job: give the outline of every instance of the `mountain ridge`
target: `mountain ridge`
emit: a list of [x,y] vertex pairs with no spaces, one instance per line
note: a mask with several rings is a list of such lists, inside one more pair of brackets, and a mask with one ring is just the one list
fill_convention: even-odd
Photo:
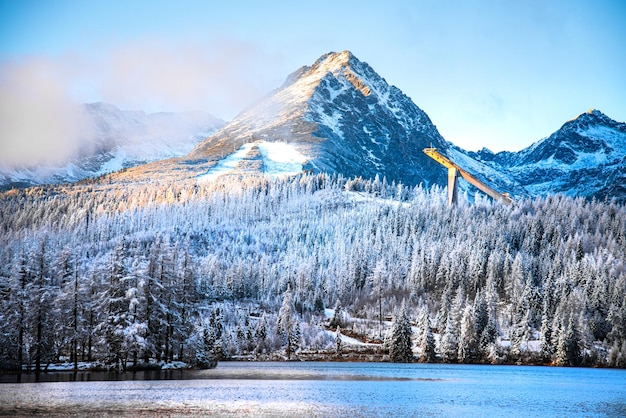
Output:
[[192,158],[207,158],[224,148],[231,149],[256,140],[289,142],[296,145],[302,153],[311,157],[305,169],[320,172],[331,172],[351,176],[373,178],[377,175],[408,184],[443,182],[444,173],[427,169],[430,164],[422,149],[433,144],[441,148],[448,148],[448,144],[438,132],[428,116],[395,86],[391,86],[366,63],[360,61],[349,51],[324,54],[313,65],[301,67],[288,76],[282,86],[240,114],[224,127],[189,153]]
[[122,110],[113,104],[101,102],[83,104],[82,108],[89,127],[81,136],[80,147],[75,153],[64,161],[35,166],[0,167],[0,188],[25,187],[40,184],[72,182],[101,175],[153,161],[184,155],[191,150],[196,143],[223,125],[225,122],[205,112],[165,112],[149,113],[139,110]]
[[[269,165],[273,176],[283,165],[291,175],[298,166],[304,171],[342,174],[346,177],[381,178],[412,186],[447,185],[447,171],[422,153],[423,148],[435,147],[490,186],[518,198],[560,193],[572,196],[626,199],[624,167],[626,163],[626,124],[615,121],[597,109],[591,109],[564,123],[559,130],[520,151],[492,152],[486,149],[475,152],[466,151],[443,138],[427,114],[397,87],[389,84],[365,62],[361,61],[349,51],[325,53],[311,65],[302,66],[288,75],[280,86],[244,109],[228,123],[216,121],[211,134],[198,138],[199,125],[194,126],[195,137],[183,142],[188,148],[159,153],[156,138],[143,132],[147,119],[161,128],[168,114],[146,114],[141,111],[121,111],[114,106],[100,103],[85,105],[100,118],[98,125],[100,130],[99,152],[81,163],[62,167],[54,182],[71,181],[124,168],[112,180],[127,181],[151,180],[156,176],[169,176],[177,178],[210,177],[211,169],[219,166],[222,174],[248,175],[263,172]],[[113,153],[120,139],[128,136],[127,130],[141,138],[136,144],[125,144],[120,153]],[[271,159],[268,155],[280,149],[288,153],[291,160]],[[474,193],[470,187],[461,182],[462,192]],[[0,184],[8,179],[7,173],[0,173]],[[14,175],[12,181],[20,178]]]
[[[334,173],[348,177],[381,178],[409,185],[447,185],[447,174],[445,169],[422,153],[423,148],[435,147],[496,190],[509,193],[516,199],[562,192],[571,196],[598,197],[617,196],[618,200],[624,200],[626,195],[620,185],[619,164],[599,166],[591,154],[576,167],[568,167],[583,154],[574,152],[568,142],[578,138],[578,152],[590,147],[583,130],[588,133],[598,129],[614,129],[622,125],[597,110],[591,110],[565,123],[563,129],[521,151],[493,153],[487,150],[469,152],[445,140],[425,112],[395,86],[390,85],[365,62],[360,61],[349,51],[325,53],[311,65],[301,67],[289,74],[280,86],[242,111],[231,121],[200,143],[186,157],[168,162],[160,169],[180,173],[187,169],[188,175],[210,179],[213,167],[225,167],[220,162],[228,160],[231,175],[249,175],[255,172],[263,173],[265,161],[261,149],[271,143],[283,143],[292,147],[291,152],[307,160],[301,165],[303,171]],[[562,146],[548,146],[546,141],[556,136],[564,139]],[[460,181],[461,190],[470,197],[476,192],[468,185]],[[159,169],[152,164],[148,171],[155,174]],[[230,157],[242,153],[241,161]],[[561,166],[549,166],[557,159]],[[135,177],[140,169],[130,173]],[[624,129],[618,128],[618,137]],[[566,130],[571,136],[563,136]]]
[[596,109],[591,109],[567,121],[556,131],[547,137],[518,152],[502,152],[495,154],[483,150],[469,155],[489,165],[506,171],[528,190],[529,195],[544,196],[550,194],[560,193],[574,197],[579,196],[589,198],[615,198],[626,201],[626,189],[623,185],[626,180],[624,169],[626,165],[626,123],[618,122]]

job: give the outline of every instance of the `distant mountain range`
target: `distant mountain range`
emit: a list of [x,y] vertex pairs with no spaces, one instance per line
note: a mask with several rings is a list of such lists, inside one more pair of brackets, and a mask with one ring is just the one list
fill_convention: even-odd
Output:
[[[187,157],[192,160],[211,160],[231,153],[249,142],[252,154],[256,144],[279,142],[290,144],[298,154],[307,157],[302,169],[371,178],[377,175],[409,185],[423,184],[427,187],[433,184],[446,185],[446,170],[423,154],[423,148],[434,147],[488,184],[517,198],[558,193],[574,196],[626,199],[626,190],[623,185],[626,178],[626,124],[616,122],[597,110],[589,111],[570,121],[552,135],[519,152],[502,152],[494,155],[491,151],[468,152],[445,140],[425,113],[397,88],[390,85],[367,64],[360,61],[347,51],[322,55],[312,66],[305,66],[290,75],[282,86],[243,112],[217,132],[198,145]],[[263,172],[263,152],[259,152],[259,163],[255,165],[242,155],[241,166],[233,165],[231,173],[249,172],[251,167]],[[466,184],[465,190],[472,192]]]
[[225,122],[205,112],[190,112],[178,113],[164,112],[148,114],[142,111],[124,111],[111,104],[101,103],[90,103],[82,106],[90,129],[82,137],[83,150],[76,155],[61,163],[44,166],[29,166],[6,168],[0,166],[0,188],[23,187],[39,184],[72,182],[90,177],[95,177],[125,168],[173,157],[185,155],[200,141],[223,125]]
[[[87,105],[100,128],[99,135],[105,145],[102,151],[75,164],[91,175],[116,167],[130,167],[146,161],[159,161],[130,169],[115,178],[132,181],[170,175],[208,179],[219,175],[260,173],[275,174],[303,171],[339,173],[347,177],[381,178],[409,185],[447,185],[446,170],[423,153],[423,148],[434,147],[491,186],[516,198],[561,193],[569,196],[626,199],[626,124],[617,122],[597,110],[591,110],[564,124],[558,131],[521,151],[493,153],[487,150],[468,152],[445,140],[425,113],[395,86],[391,86],[366,63],[360,61],[348,51],[324,54],[312,66],[304,66],[288,76],[283,85],[243,111],[226,125],[209,115],[169,114],[146,115],[141,112],[123,112],[108,104]],[[144,141],[132,141],[131,147],[122,139],[134,130],[142,132]],[[71,176],[59,176],[59,180],[72,180]],[[179,156],[165,161],[161,158]],[[466,184],[465,190],[474,193]]]
[[502,152],[494,154],[487,150],[467,154],[497,169],[505,170],[525,188],[529,195],[544,195],[562,193],[571,196],[595,197],[601,199],[614,197],[620,200],[626,200],[626,124],[614,121],[598,110],[592,109],[567,122],[558,130],[548,137],[518,152]]

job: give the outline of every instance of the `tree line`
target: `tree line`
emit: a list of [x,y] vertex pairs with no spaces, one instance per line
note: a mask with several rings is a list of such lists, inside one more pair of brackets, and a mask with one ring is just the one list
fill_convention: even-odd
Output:
[[[621,204],[555,196],[523,200],[508,208],[478,196],[454,209],[448,208],[443,189],[410,188],[382,179],[364,180],[319,174],[276,179],[258,177],[224,178],[211,182],[153,180],[147,183],[87,183],[7,191],[0,196],[0,362],[3,368],[26,367],[39,370],[54,361],[89,362],[102,367],[124,369],[178,361],[202,366],[217,358],[295,356],[304,351],[342,351],[341,333],[383,342],[384,354],[393,361],[505,362],[624,367],[626,360],[626,211]],[[328,307],[346,314],[335,322],[325,317]]]

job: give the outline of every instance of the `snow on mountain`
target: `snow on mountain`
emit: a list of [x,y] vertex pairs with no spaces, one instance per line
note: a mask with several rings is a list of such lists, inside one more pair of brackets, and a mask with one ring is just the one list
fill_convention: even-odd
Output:
[[562,193],[570,196],[626,199],[626,124],[614,121],[598,110],[592,109],[567,122],[558,130],[548,137],[519,152],[503,152],[496,154],[483,151],[468,154],[497,169],[507,172],[524,186],[531,196],[544,196],[549,194]]
[[[61,167],[41,167],[3,176],[2,182],[67,181],[134,166],[141,162],[161,160],[134,168],[119,178],[133,181],[158,176],[195,177],[206,180],[219,175],[262,173],[275,175],[305,171],[336,173],[349,177],[373,178],[377,176],[408,185],[447,185],[447,170],[421,152],[425,147],[434,147],[494,189],[511,194],[513,198],[561,193],[573,196],[626,198],[626,125],[614,121],[597,110],[592,110],[566,123],[554,134],[519,152],[501,152],[496,154],[486,149],[476,152],[467,152],[443,139],[427,115],[395,86],[391,86],[366,63],[360,61],[349,51],[322,55],[313,65],[302,67],[287,77],[283,85],[243,111],[229,123],[214,131],[221,122],[205,115],[175,114],[146,115],[142,112],[123,112],[113,106],[101,104],[87,105],[98,128],[93,152]],[[475,190],[461,181],[462,191],[471,196]],[[277,157],[278,150],[283,150],[283,157]],[[174,156],[181,156],[172,160],[161,159]],[[203,131],[205,140],[198,140]],[[207,138],[208,131],[215,132]]]
[[257,144],[263,161],[263,172],[268,175],[273,176],[294,175],[302,172],[303,166],[309,159],[299,152],[290,144],[278,142],[261,142]]
[[223,121],[203,112],[165,113],[167,112],[147,114],[142,111],[124,111],[111,104],[101,103],[84,104],[90,128],[81,138],[81,149],[70,160],[57,164],[39,165],[32,167],[0,167],[0,188],[49,183],[69,182],[96,176],[145,163],[186,154],[201,140],[223,125]]
[[[451,146],[446,152],[447,156],[461,167],[485,183],[501,193],[507,193],[516,198],[528,197],[528,191],[506,170],[500,167],[489,165],[469,155],[469,153],[461,148],[456,146]],[[458,182],[461,190],[469,195],[475,194],[477,189],[462,180]]]
[[445,172],[422,153],[422,149],[432,145],[445,150],[450,146],[441,136],[426,114],[396,87],[390,85],[367,64],[360,61],[348,51],[324,54],[311,66],[302,67],[290,75],[282,86],[241,113],[228,124],[194,149],[188,158],[217,160],[246,143],[261,141],[265,143],[280,142],[291,144],[295,150],[309,158],[303,169],[318,172],[340,173],[346,176],[381,177],[413,185],[423,183],[427,186],[434,183],[444,184]]
[[294,175],[302,172],[304,163],[309,159],[296,150],[293,145],[281,142],[274,142],[258,141],[253,143],[247,143],[243,145],[235,152],[221,160],[206,173],[197,177],[199,181],[208,181],[213,180],[220,176],[234,174],[240,174],[248,172],[261,173],[272,177],[290,175]]

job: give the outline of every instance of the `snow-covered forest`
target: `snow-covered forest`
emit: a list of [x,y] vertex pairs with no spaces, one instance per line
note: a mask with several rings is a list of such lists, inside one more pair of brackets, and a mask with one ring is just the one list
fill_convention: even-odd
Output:
[[393,361],[524,363],[626,367],[626,209],[623,205],[557,196],[519,201],[509,207],[480,198],[455,208],[448,208],[444,189],[409,188],[377,179],[370,181],[322,175],[304,175],[291,178],[220,178],[213,181],[118,183],[103,179],[71,185],[7,191],[0,196],[0,367],[44,369],[49,362],[86,362],[108,368],[128,368],[179,361],[201,367],[212,359],[335,358],[355,359],[359,353]]

